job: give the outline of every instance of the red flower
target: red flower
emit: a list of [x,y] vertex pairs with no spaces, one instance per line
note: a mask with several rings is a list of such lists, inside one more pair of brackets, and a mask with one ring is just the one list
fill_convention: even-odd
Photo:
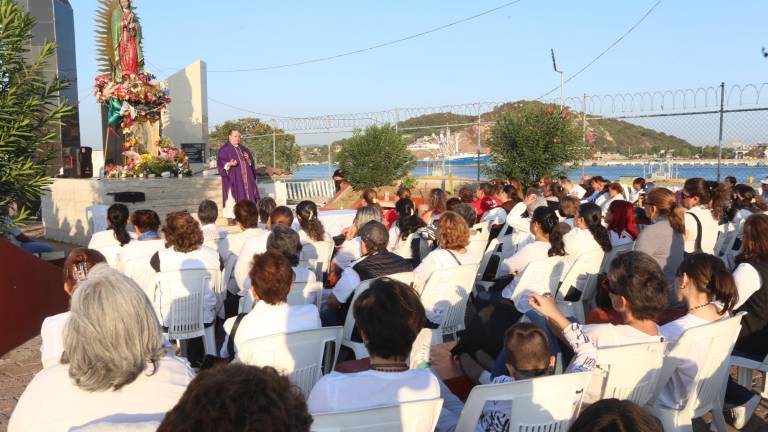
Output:
[[561,115],[564,120],[565,120],[568,118],[569,112],[567,107],[563,107],[563,108],[561,111]]
[[548,114],[551,114],[553,111],[552,106],[547,106],[545,111],[547,115]]
[[553,140],[555,143],[559,143],[561,142],[561,138],[559,136],[555,136]]

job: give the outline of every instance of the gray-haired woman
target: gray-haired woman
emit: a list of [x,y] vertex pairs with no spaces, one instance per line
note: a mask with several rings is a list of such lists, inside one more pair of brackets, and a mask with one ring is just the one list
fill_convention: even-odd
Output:
[[169,354],[164,346],[158,320],[149,300],[136,283],[104,264],[97,264],[90,272],[87,279],[79,284],[71,299],[71,314],[64,329],[64,351],[60,364],[45,368],[35,376],[22,395],[10,419],[8,431],[60,431],[98,421],[161,420],[164,414],[176,404],[194,375],[186,362]]

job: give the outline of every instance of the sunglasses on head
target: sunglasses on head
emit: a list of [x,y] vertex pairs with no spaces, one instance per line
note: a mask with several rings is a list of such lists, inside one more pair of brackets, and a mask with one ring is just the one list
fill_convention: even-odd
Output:
[[542,369],[520,370],[516,369],[515,374],[521,379],[530,379],[546,375],[549,373],[549,368],[540,368]]

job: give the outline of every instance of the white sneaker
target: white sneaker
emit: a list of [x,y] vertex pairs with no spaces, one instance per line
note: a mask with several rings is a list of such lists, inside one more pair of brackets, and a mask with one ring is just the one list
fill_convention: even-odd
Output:
[[760,395],[754,395],[748,402],[743,405],[734,407],[730,410],[733,418],[733,427],[737,429],[741,429],[748,423],[761,401]]

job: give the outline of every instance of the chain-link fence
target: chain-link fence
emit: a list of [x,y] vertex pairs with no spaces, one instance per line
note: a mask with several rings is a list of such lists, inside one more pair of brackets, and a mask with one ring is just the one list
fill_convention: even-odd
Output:
[[[715,180],[734,175],[739,182],[754,182],[768,175],[768,96],[768,84],[728,85],[722,84],[704,88],[643,92],[609,95],[585,95],[579,98],[539,101],[567,106],[582,124],[586,140],[592,144],[591,158],[571,175],[601,175],[613,179],[635,176],[665,180],[699,177]],[[307,140],[326,143],[313,165],[304,165],[293,175],[297,178],[320,178],[329,176],[332,171],[331,154],[334,149],[326,144],[352,135],[353,131],[372,125],[395,124],[413,143],[412,147],[421,161],[414,174],[453,174],[472,179],[484,176],[483,164],[488,163],[487,135],[501,114],[524,108],[527,101],[514,102],[484,102],[426,107],[399,108],[375,112],[327,115],[298,118],[276,118],[265,120],[273,128],[284,132],[247,138],[278,142],[277,137],[286,134],[294,135],[299,142]]]

